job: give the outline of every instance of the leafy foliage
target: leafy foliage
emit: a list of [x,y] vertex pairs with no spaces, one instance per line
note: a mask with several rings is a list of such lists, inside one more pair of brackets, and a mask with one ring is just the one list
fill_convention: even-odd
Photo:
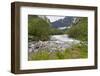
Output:
[[84,17],[82,18],[81,19],[78,23],[73,25],[67,32],[67,33],[69,36],[70,37],[78,39],[83,41],[87,41],[88,39],[87,35],[88,37],[88,24],[87,19],[88,18]]
[[65,31],[64,30],[60,30],[56,28],[52,28],[52,26],[50,30],[50,35],[60,35],[65,33]]
[[28,18],[28,32],[29,38],[31,35],[32,39],[32,40],[36,40],[36,41],[40,40],[45,41],[43,40],[48,40],[50,35],[49,36],[50,28],[49,23],[41,18],[37,17],[39,16],[33,15],[29,15]]

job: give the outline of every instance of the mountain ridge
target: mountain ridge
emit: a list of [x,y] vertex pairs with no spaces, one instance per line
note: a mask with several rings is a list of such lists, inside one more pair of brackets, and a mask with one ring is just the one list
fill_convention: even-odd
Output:
[[71,17],[65,16],[64,19],[60,19],[53,22],[52,23],[52,27],[56,28],[63,27],[67,27],[71,25],[73,21],[73,18],[75,17]]

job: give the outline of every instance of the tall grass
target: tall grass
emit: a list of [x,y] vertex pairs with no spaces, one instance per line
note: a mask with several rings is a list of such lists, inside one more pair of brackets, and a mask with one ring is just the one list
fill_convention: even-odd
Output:
[[49,52],[48,49],[44,49],[43,51],[43,49],[38,51],[39,52],[34,52],[29,54],[29,60],[49,60],[62,59],[74,59],[87,58],[88,56],[87,45],[81,44],[76,44],[78,45],[74,45],[70,48],[66,48],[64,51],[60,51],[58,48],[56,52]]

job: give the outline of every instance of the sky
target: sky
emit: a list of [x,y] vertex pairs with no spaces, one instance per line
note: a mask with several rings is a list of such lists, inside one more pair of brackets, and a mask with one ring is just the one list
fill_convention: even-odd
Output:
[[59,19],[62,19],[66,16],[46,16],[49,20],[50,18],[50,22],[53,22]]

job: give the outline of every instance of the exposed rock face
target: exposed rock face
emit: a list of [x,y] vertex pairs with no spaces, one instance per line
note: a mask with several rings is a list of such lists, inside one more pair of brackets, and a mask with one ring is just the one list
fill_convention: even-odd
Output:
[[40,15],[37,17],[39,17],[48,22],[49,24],[50,22],[50,20],[45,16]]
[[70,26],[73,20],[73,17],[69,17],[67,15],[64,19],[60,19],[54,22],[52,22],[52,26],[56,28],[62,27],[66,27]]
[[69,28],[74,24],[78,23],[80,21],[81,17],[72,17],[74,16],[70,17],[66,16],[65,17],[64,19],[60,19],[54,22],[52,22],[52,27],[56,28],[60,28],[64,27]]
[[74,17],[72,23],[73,24],[74,24],[78,23],[81,19],[81,17]]
[[81,17],[75,17],[71,16],[73,17],[69,16],[66,16],[62,19],[60,19],[51,23],[49,19],[45,16],[40,15],[37,17],[41,18],[49,23],[52,27],[56,28],[60,29],[58,28],[64,28],[62,27],[66,28],[64,27],[69,28],[74,24],[77,24],[81,19]]

